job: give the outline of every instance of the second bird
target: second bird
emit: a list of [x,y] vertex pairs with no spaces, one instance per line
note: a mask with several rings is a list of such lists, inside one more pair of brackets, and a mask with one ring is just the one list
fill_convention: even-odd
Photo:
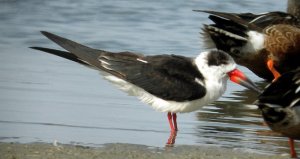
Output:
[[299,58],[300,60],[300,28],[299,30],[300,23],[298,19],[292,15],[282,12],[270,12],[261,14],[243,13],[239,14],[235,13],[230,13],[210,11],[205,11],[197,10],[211,14],[209,17],[215,24],[204,25],[203,32],[204,30],[205,43],[207,47],[215,47],[229,53],[237,63],[246,67],[260,77],[270,81],[279,77],[283,73],[293,70],[300,66]]

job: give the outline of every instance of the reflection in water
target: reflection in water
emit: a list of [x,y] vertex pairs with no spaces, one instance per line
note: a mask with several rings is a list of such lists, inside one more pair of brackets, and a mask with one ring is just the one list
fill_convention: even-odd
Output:
[[[258,144],[265,143],[264,136],[268,141],[273,141],[273,137],[281,136],[268,129],[263,123],[260,111],[256,106],[251,104],[255,101],[258,94],[248,89],[246,89],[242,91],[233,92],[234,97],[227,97],[225,101],[217,101],[213,104],[202,109],[197,114],[198,121],[203,124],[199,124],[197,129],[200,132],[196,135],[200,138],[207,138],[207,144],[215,144],[220,145],[221,142],[223,146],[230,147],[240,147],[240,143],[244,143],[242,142],[245,141],[253,140],[253,144]],[[167,146],[174,146],[177,134],[177,132],[171,132],[167,142]],[[255,84],[262,89],[269,83],[262,81],[260,81]],[[276,143],[282,143],[282,138],[280,138],[280,142]],[[257,145],[260,146],[264,145]]]
[[[236,96],[229,101],[218,101],[213,104],[202,109],[197,115],[197,117],[200,123],[197,128],[199,137],[201,139],[205,139],[206,144],[214,144],[219,145],[221,142],[225,147],[238,148],[244,148],[257,149],[262,152],[268,151],[275,152],[283,152],[288,153],[286,139],[279,134],[272,131],[265,125],[261,116],[260,110],[254,105],[252,105],[256,98],[257,94],[249,90],[244,91],[239,91],[234,93]],[[262,88],[266,86],[267,82],[260,82],[256,84]]]

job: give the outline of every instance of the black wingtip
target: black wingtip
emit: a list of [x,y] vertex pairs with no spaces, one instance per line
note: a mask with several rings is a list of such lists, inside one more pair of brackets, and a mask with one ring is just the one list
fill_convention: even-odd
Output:
[[28,47],[35,50],[37,50],[51,54],[67,59],[87,66],[91,66],[90,65],[89,63],[79,59],[77,56],[69,52],[65,51],[64,51],[53,49],[41,47]]
[[52,40],[54,37],[58,37],[58,36],[52,33],[45,31],[40,31],[41,33],[42,34],[48,38]]
[[195,12],[199,12],[206,13],[214,15],[216,15],[221,16],[218,14],[223,14],[227,12],[220,12],[209,10],[204,10],[198,9],[200,10],[196,9],[198,10],[192,10]]
[[43,48],[41,47],[28,47],[31,49],[43,51]]
[[42,34],[46,36],[52,34],[50,32],[44,31],[40,31]]
[[196,9],[191,11],[198,12],[208,12],[208,10],[200,10]]
[[31,49],[42,51],[44,51],[44,48],[40,47],[28,47]]

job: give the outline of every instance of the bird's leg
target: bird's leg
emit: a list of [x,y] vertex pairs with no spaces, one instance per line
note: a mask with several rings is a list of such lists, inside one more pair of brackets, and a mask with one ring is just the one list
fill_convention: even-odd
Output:
[[170,135],[166,144],[166,146],[170,147],[174,146],[177,134],[177,131],[172,131],[171,130]]
[[171,131],[170,130],[170,135],[167,142],[167,146],[173,146],[175,142],[177,134],[177,129],[178,131],[177,124],[177,117],[176,113],[174,113],[168,112],[168,119]]
[[178,131],[177,124],[177,117],[176,113],[174,113],[168,112],[168,119],[171,131]]
[[290,150],[291,158],[297,158],[297,155],[295,149],[294,143],[294,139],[290,138],[289,139]]
[[268,68],[272,73],[274,77],[273,81],[274,81],[281,76],[279,72],[274,68],[274,60],[270,59],[267,61],[267,66]]
[[169,111],[167,117],[168,115],[168,119],[171,131],[172,132],[175,130],[172,119],[173,119],[171,111],[170,113]]
[[174,130],[177,131],[178,131],[177,122],[177,117],[176,113],[173,113],[173,118]]

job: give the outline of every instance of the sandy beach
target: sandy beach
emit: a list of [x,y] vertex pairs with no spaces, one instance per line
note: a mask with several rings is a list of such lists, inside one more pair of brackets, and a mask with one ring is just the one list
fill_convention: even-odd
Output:
[[101,147],[96,148],[77,145],[64,145],[60,144],[38,143],[23,144],[15,143],[0,143],[0,149],[1,159],[37,159],[41,158],[62,159],[85,159],[89,158],[96,159],[161,159],[230,159],[285,159],[290,157],[286,155],[268,155],[246,152],[239,150],[229,149],[216,147],[202,146],[187,146],[183,145],[174,147],[157,148],[153,147],[149,147],[144,145],[122,144],[117,143],[111,144],[105,144]]

